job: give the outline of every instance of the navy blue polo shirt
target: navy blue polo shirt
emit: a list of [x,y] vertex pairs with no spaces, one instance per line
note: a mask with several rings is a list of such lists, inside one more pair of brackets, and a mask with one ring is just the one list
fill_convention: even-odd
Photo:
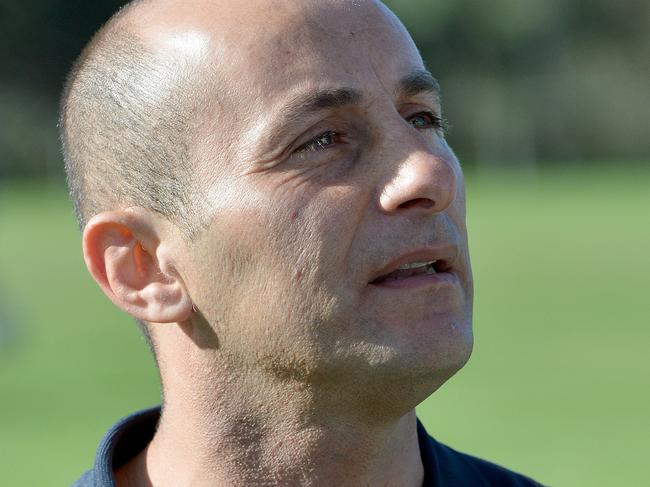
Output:
[[[423,487],[540,487],[540,484],[526,477],[489,462],[456,451],[438,442],[428,435],[422,424],[418,421],[418,438],[424,471]],[[108,431],[98,447],[94,467],[77,480],[73,487],[115,487],[113,471],[128,462],[147,446],[152,439],[160,416],[160,408],[156,407],[136,413],[121,420]]]

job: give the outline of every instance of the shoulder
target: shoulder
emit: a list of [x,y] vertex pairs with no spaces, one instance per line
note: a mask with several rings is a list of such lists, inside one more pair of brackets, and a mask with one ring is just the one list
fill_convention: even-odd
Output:
[[543,485],[530,478],[521,474],[512,471],[494,463],[457,451],[432,439],[436,444],[437,453],[440,459],[441,467],[454,478],[455,474],[460,473],[464,475],[474,475],[484,481],[486,485],[505,487],[539,487]]
[[422,458],[425,471],[425,486],[432,485],[448,487],[472,485],[473,486],[515,487],[544,487],[539,483],[524,475],[520,474],[488,461],[455,450],[437,441],[429,435],[419,423],[418,426],[418,433]]
[[95,487],[95,483],[92,469],[82,475],[71,487]]

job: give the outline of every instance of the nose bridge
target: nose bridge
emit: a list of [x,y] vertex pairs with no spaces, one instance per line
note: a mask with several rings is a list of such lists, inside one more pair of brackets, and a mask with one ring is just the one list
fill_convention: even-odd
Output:
[[[431,133],[427,135],[406,124],[402,118],[400,128],[394,127],[391,131],[392,136],[384,138],[384,143],[382,149],[386,172],[379,200],[382,211],[389,213],[404,211],[424,213],[437,213],[445,210],[454,200],[458,182],[455,168],[456,162],[455,157],[445,141]],[[430,141],[425,140],[425,136],[431,136]]]

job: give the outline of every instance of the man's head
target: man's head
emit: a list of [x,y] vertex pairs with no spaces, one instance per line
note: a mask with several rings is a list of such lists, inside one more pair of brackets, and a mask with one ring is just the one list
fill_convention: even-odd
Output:
[[[63,106],[63,135],[70,181],[84,226],[84,252],[89,269],[111,300],[136,318],[150,323],[159,353],[163,383],[173,380],[170,365],[182,357],[233,372],[341,392],[330,401],[346,406],[381,402],[391,412],[416,405],[463,365],[471,352],[472,281],[467,249],[463,181],[459,163],[443,138],[437,82],[425,70],[417,49],[399,21],[380,2],[321,0],[274,2],[174,1],[140,1],[108,24],[83,55],[70,82]],[[179,345],[179,330],[192,342],[191,348]]]

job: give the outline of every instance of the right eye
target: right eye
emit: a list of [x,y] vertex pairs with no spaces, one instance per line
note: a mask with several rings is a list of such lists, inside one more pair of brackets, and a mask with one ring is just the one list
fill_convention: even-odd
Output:
[[444,121],[439,117],[433,113],[428,111],[423,111],[410,116],[406,119],[416,128],[421,129],[429,129],[444,130]]
[[297,148],[293,153],[297,153],[314,152],[324,150],[330,147],[335,144],[339,135],[336,131],[329,130],[324,132]]

